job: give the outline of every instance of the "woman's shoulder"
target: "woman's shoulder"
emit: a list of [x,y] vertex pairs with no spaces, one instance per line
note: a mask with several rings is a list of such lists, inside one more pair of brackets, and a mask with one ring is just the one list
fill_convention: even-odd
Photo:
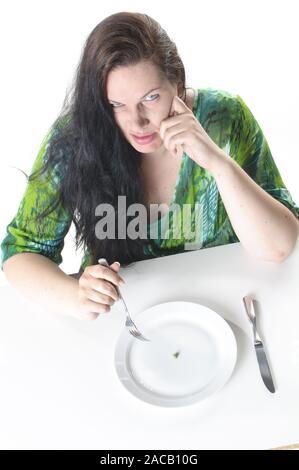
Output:
[[204,126],[213,127],[214,124],[230,127],[233,120],[238,119],[240,108],[239,98],[237,94],[227,90],[209,87],[204,88],[197,88],[198,96],[196,114],[199,120]]
[[212,109],[217,108],[224,106],[231,107],[236,107],[238,100],[238,95],[230,91],[217,88],[207,87],[205,88],[199,88],[197,89],[199,97],[199,101],[201,102],[201,106],[203,107]]

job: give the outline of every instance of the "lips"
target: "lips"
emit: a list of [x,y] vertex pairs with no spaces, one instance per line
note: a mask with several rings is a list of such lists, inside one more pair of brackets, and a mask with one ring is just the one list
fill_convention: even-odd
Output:
[[141,145],[149,144],[150,143],[154,140],[156,136],[156,132],[153,133],[140,136],[132,134],[132,136],[135,141],[136,142]]
[[143,138],[151,136],[155,133],[153,132],[154,133],[142,134],[132,134],[133,136],[139,138]]

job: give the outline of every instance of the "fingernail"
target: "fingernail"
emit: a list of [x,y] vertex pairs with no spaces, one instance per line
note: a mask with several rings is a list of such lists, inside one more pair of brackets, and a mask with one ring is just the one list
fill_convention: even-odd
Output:
[[115,263],[119,265],[120,267],[120,263],[116,261]]
[[125,283],[126,282],[122,279],[120,279],[119,283],[120,285],[124,285]]

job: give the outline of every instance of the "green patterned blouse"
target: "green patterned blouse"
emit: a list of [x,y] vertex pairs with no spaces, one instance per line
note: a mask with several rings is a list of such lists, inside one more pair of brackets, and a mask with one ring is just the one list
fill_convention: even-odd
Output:
[[[152,240],[152,247],[144,254],[158,257],[187,251],[238,242],[239,241],[232,227],[214,179],[208,171],[198,165],[184,152],[168,214],[147,226],[149,236]],[[287,207],[299,219],[299,208],[293,200],[283,181],[276,165],[265,137],[256,119],[241,97],[220,89],[206,88],[198,89],[193,107],[193,113],[213,141],[241,166],[254,181],[268,193]],[[56,198],[59,185],[59,172],[54,171],[50,179],[45,177],[37,182],[28,182],[16,214],[6,228],[6,234],[1,244],[1,269],[5,260],[16,253],[27,252],[39,253],[47,257],[59,265],[62,261],[61,253],[64,245],[64,238],[69,230],[72,216],[60,205],[39,224],[35,223],[35,215],[45,209]],[[31,171],[40,168],[47,154],[52,133],[51,129],[43,141]],[[81,270],[91,264],[91,257],[86,249],[81,264]]]

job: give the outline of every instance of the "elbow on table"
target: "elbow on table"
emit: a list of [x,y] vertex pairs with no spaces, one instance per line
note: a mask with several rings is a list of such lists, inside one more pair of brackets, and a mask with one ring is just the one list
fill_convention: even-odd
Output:
[[277,250],[271,257],[264,259],[267,261],[271,261],[277,263],[282,263],[287,259],[288,259],[293,252],[297,243],[297,236],[287,249],[283,249]]
[[295,248],[297,244],[299,231],[299,222],[297,219],[295,224],[293,232],[288,248],[284,250],[280,250],[279,255],[278,253],[278,258],[276,262],[280,262],[280,263],[284,261],[291,255]]
[[293,229],[289,231],[289,238],[285,244],[283,248],[279,246],[279,247],[274,250],[272,255],[265,259],[267,261],[271,261],[277,263],[281,263],[288,259],[289,257],[293,252],[296,246],[298,238],[299,230],[299,224],[297,220],[293,227]]
[[252,257],[259,261],[264,261],[276,263],[281,263],[285,261],[288,258],[291,253],[292,252],[287,253],[283,251],[280,251],[270,255],[264,256],[266,255],[260,255],[249,253]]
[[289,257],[293,250],[292,250],[288,252],[284,251],[282,251],[278,252],[276,256],[274,258],[269,260],[270,261],[277,263],[282,263]]
[[285,252],[280,255],[276,261],[275,259],[275,262],[280,263],[284,262],[287,258],[288,259],[293,252],[296,244],[294,244],[294,245],[290,251],[285,253]]
[[283,249],[281,248],[277,249],[277,248],[266,254],[264,253],[257,254],[257,252],[252,252],[252,250],[247,250],[251,256],[252,256],[258,260],[263,261],[267,261],[277,263],[282,263],[287,259],[288,259],[293,252],[297,243],[297,236],[289,245],[288,247]]

